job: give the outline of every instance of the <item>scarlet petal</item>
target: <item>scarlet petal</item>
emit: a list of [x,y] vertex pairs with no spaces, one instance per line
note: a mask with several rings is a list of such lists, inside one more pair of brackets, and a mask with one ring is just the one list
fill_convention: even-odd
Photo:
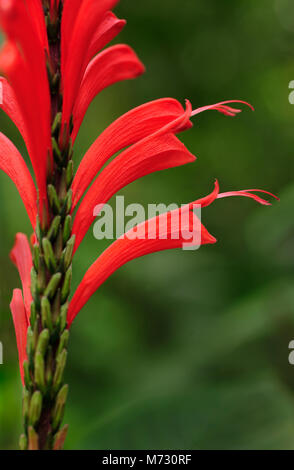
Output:
[[144,222],[125,234],[117,240],[106,250],[102,254],[87,271],[82,281],[78,287],[70,303],[68,313],[68,325],[69,327],[78,313],[94,293],[106,280],[113,273],[128,262],[134,259],[154,252],[183,247],[184,243],[190,246],[197,246],[207,244],[215,243],[216,239],[212,236],[200,222],[190,208],[199,201],[195,202],[170,212],[166,213]]
[[63,0],[63,8],[61,26],[61,41],[62,59],[62,63],[65,64],[67,58],[69,47],[72,37],[72,33],[74,29],[75,23],[77,19],[80,8],[84,0]]
[[148,174],[158,171],[192,162],[196,159],[177,138],[172,133],[160,135],[155,134],[140,141],[124,151],[113,160],[99,175],[85,196],[78,210],[74,220],[73,232],[76,236],[75,250],[76,250],[86,233],[94,219],[93,212],[96,205],[105,203],[117,192],[122,188],[134,181]]
[[[106,12],[114,7],[118,0],[101,0],[97,1],[89,0],[83,0],[78,6],[76,0],[68,1],[68,8],[64,13],[65,16],[63,29],[65,33],[65,37],[62,42],[61,67],[64,97],[63,102],[63,123],[69,123],[73,108],[74,101],[77,94],[87,65],[86,61],[88,48],[92,41],[97,27],[103,19]],[[69,13],[70,4],[72,2],[73,12]],[[76,19],[73,18],[76,13],[77,15]]]
[[24,298],[25,308],[27,316],[28,322],[30,317],[30,309],[32,298],[30,287],[31,282],[30,278],[31,270],[33,265],[32,260],[32,256],[30,246],[27,238],[25,234],[19,233],[16,236],[14,246],[10,253],[10,257],[12,261],[16,266],[18,270],[21,279]]
[[[74,179],[72,187],[73,193],[73,208],[77,203],[91,182],[108,160],[119,151],[126,147],[135,143],[171,123],[175,123],[176,127],[179,118],[184,117],[185,112],[182,106],[176,99],[166,98],[153,101],[140,106],[130,111],[119,118],[110,125],[97,139],[87,152],[79,166]],[[188,120],[183,126],[187,128],[192,125]]]
[[74,108],[73,114],[74,130],[73,134],[76,135],[79,129],[88,107],[97,94],[99,94],[102,90],[119,81],[133,79],[137,77],[143,73],[145,69],[133,50],[128,45],[117,45],[108,48],[96,56],[90,63],[86,70]]
[[18,350],[20,371],[22,383],[24,384],[24,377],[23,364],[27,357],[26,348],[28,323],[22,296],[22,293],[20,289],[14,289],[13,293],[13,297],[10,305],[10,309],[12,314],[14,325]]
[[25,126],[21,112],[16,99],[15,94],[12,88],[8,82],[4,77],[0,77],[1,91],[1,96],[2,100],[0,100],[0,107],[10,118],[14,123],[18,129],[22,136],[27,146],[28,146],[29,142],[26,132]]
[[[217,199],[232,196],[243,196],[251,198],[261,204],[268,204],[268,201],[253,194],[252,191],[259,192],[278,198],[269,192],[257,189],[253,190],[233,191],[219,194],[219,184],[216,180],[214,189],[211,194],[166,214],[162,214],[153,219],[146,221],[132,229],[117,240],[106,250],[100,256],[88,270],[77,289],[70,303],[68,313],[68,326],[70,326],[75,317],[93,294],[110,275],[122,266],[131,260],[149,253],[174,248],[182,247],[185,242],[192,246],[202,244],[215,243],[216,239],[212,236],[200,222],[192,209],[200,207],[206,207]],[[184,217],[188,211],[189,217]],[[190,240],[187,236],[191,235]],[[201,238],[198,237],[200,232]]]
[[0,169],[4,171],[9,176],[16,186],[24,204],[33,228],[35,227],[37,212],[37,192],[33,180],[24,160],[19,152],[9,139],[0,132]]

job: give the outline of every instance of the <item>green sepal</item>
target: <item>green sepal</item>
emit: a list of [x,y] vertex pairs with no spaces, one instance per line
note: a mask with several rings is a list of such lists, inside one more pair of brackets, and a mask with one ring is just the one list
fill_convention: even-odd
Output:
[[54,242],[57,236],[61,220],[61,218],[58,214],[57,216],[55,216],[51,224],[50,228],[48,232],[47,237],[51,242]]
[[71,235],[72,227],[72,219],[71,215],[67,215],[65,218],[64,222],[63,235],[63,243],[66,244],[69,239]]
[[61,273],[55,273],[51,278],[45,290],[44,295],[49,298],[52,299],[55,294],[60,282],[62,275]]
[[71,282],[72,278],[72,266],[70,266],[67,270],[65,275],[63,285],[61,291],[61,303],[63,304],[67,299],[70,293]]
[[24,424],[25,428],[27,426],[29,414],[30,400],[30,394],[28,390],[24,388],[23,391],[23,396],[22,407]]
[[64,385],[57,394],[55,406],[52,413],[52,427],[53,431],[56,431],[59,427],[63,419],[64,415],[65,408],[68,392],[68,385]]
[[68,307],[69,305],[67,301],[64,305],[62,305],[60,312],[60,332],[63,332],[66,327],[67,323],[67,317]]
[[60,225],[58,233],[57,238],[54,245],[54,251],[56,259],[60,260],[62,254],[63,246],[63,240],[62,229]]
[[50,183],[47,187],[48,195],[49,199],[49,203],[52,209],[55,213],[59,214],[61,209],[60,202],[55,189],[53,185],[51,184]]
[[42,243],[44,254],[45,262],[47,267],[51,273],[54,273],[56,271],[57,267],[57,265],[53,250],[51,243],[48,238],[43,238]]
[[43,296],[41,300],[41,314],[42,324],[43,328],[47,328],[51,333],[53,330],[53,328],[52,315],[50,302],[46,296]]
[[60,112],[58,112],[55,117],[52,126],[51,131],[52,135],[59,131],[61,124],[62,113]]
[[71,210],[72,206],[72,198],[73,194],[72,189],[69,189],[67,195],[65,203],[66,201],[66,211],[68,214]]
[[50,338],[50,334],[48,329],[43,329],[45,330],[42,330],[39,336],[37,345],[36,350],[36,354],[39,353],[41,354],[44,359],[47,350]]
[[74,235],[72,235],[70,239],[68,241],[62,255],[62,261],[63,269],[66,270],[67,270],[72,262],[73,252],[76,236]]
[[73,180],[74,173],[73,164],[73,160],[69,160],[66,170],[66,181],[67,187],[68,189],[71,185]]
[[27,330],[27,345],[26,347],[28,359],[30,364],[31,364],[32,366],[33,362],[35,347],[35,340],[34,333],[31,326],[29,326]]
[[39,246],[38,244],[34,244],[33,249],[33,264],[36,270],[37,272],[39,268],[39,257],[40,253]]
[[43,254],[40,254],[39,257],[39,266],[37,278],[38,278],[38,293],[41,294],[44,290],[47,284],[47,278],[46,265]]
[[39,293],[38,284],[38,278],[37,273],[34,267],[32,267],[31,272],[31,289],[32,297],[35,299],[37,299]]
[[35,368],[34,375],[35,382],[38,388],[44,393],[46,392],[45,375],[45,362],[43,357],[41,353],[37,352],[35,355],[35,359],[34,364]]
[[62,385],[64,372],[66,364],[67,358],[67,352],[65,349],[57,356],[56,363],[56,367],[54,375],[53,382],[52,390],[54,394],[56,394]]
[[61,164],[63,160],[61,151],[55,138],[53,137],[51,138],[52,146],[52,147],[54,158],[57,164]]
[[30,310],[31,314],[30,315],[30,321],[32,328],[34,328],[36,320],[37,315],[36,306],[33,300],[31,303]]
[[35,230],[38,241],[41,242],[42,237],[43,233],[42,235],[42,231],[39,215],[37,215],[36,222],[36,228]]
[[64,216],[69,213],[70,213],[72,205],[72,198],[73,194],[72,189],[69,189],[65,198],[61,212],[63,216]]
[[33,393],[30,403],[29,412],[29,425],[35,427],[38,423],[41,415],[42,409],[42,404],[43,400],[41,392],[38,390]]
[[53,371],[54,361],[52,348],[53,347],[49,346],[47,356],[45,371],[45,376],[46,384],[49,390],[52,384],[53,378]]
[[25,360],[23,363],[24,376],[24,380],[26,388],[29,390],[31,390],[33,386],[33,383],[30,374],[29,364],[28,360]]
[[65,329],[61,335],[59,343],[57,350],[57,356],[64,350],[62,349],[67,349],[67,347],[69,339],[69,331]]
[[60,288],[58,288],[53,300],[51,303],[52,307],[51,306],[52,316],[52,320],[55,326],[58,321],[58,320],[60,313],[60,307],[61,303],[60,299],[61,295],[60,292]]

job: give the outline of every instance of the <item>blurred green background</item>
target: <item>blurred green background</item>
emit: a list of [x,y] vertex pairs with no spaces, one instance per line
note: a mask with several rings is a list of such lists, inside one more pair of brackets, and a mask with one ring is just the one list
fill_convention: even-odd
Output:
[[[251,200],[234,198],[219,201],[202,212],[203,222],[219,242],[195,252],[178,250],[156,254],[132,262],[113,275],[99,290],[79,315],[72,328],[67,375],[71,390],[65,419],[70,425],[67,449],[294,449],[294,367],[288,364],[289,343],[294,337],[294,132],[294,107],[289,104],[289,82],[294,79],[294,4],[292,0],[152,0],[141,2],[122,0],[115,12],[129,22],[118,40],[134,47],[147,68],[146,74],[135,81],[117,84],[101,94],[92,105],[82,128],[76,149],[77,162],[99,133],[114,119],[134,106],[159,97],[172,96],[183,102],[188,97],[195,107],[233,98],[248,100],[257,108],[254,113],[247,109],[234,120],[212,112],[200,115],[194,121],[194,128],[181,135],[181,139],[199,158],[195,164],[151,175],[132,184],[119,194],[125,195],[127,203],[185,203],[212,190],[214,178],[218,177],[223,191],[256,187],[270,190],[282,198],[271,207],[259,206]],[[0,174],[0,337],[4,350],[4,364],[0,366],[0,449],[16,448],[21,427],[21,391],[14,331],[8,306],[13,288],[20,285],[17,273],[8,256],[16,231],[30,232],[30,226],[18,194],[6,175]],[[91,230],[75,260],[75,285],[107,243],[96,241]],[[14,126],[1,113],[1,128],[25,154],[24,145]]]

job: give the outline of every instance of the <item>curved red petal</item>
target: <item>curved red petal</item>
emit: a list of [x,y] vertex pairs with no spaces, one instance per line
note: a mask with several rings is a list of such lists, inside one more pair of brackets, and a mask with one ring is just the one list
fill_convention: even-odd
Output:
[[113,243],[100,256],[88,270],[79,285],[70,303],[68,313],[68,328],[78,313],[98,288],[119,268],[134,259],[154,252],[183,247],[184,244],[197,247],[200,245],[215,243],[216,239],[208,232],[191,209],[194,203],[188,204],[179,209],[166,213],[144,222],[125,234]]
[[[72,13],[64,12],[65,17],[64,26],[65,38],[62,39],[62,48],[61,69],[63,88],[63,114],[62,116],[63,124],[69,123],[72,112],[75,99],[78,93],[81,82],[87,65],[86,61],[88,48],[92,41],[97,27],[103,19],[106,12],[114,7],[118,0],[102,0],[95,2],[92,0],[83,0],[79,7],[75,0],[72,3],[77,16],[75,20]],[[70,32],[69,23],[73,29]],[[69,4],[68,8],[70,8],[70,1]]]
[[120,81],[134,79],[143,73],[145,69],[143,65],[133,50],[128,45],[115,45],[103,51],[94,58],[87,67],[75,104],[73,112],[74,135],[76,135],[79,129],[88,108],[93,99],[104,89]]
[[0,100],[0,107],[10,118],[16,126],[21,134],[27,146],[28,146],[28,138],[26,132],[25,126],[21,112],[13,90],[8,82],[5,77],[0,77],[1,95],[2,100]]
[[22,293],[20,289],[14,289],[13,294],[12,300],[10,304],[10,309],[12,314],[14,325],[16,337],[19,359],[19,364],[22,383],[24,384],[24,377],[23,364],[27,357],[26,348],[28,323],[22,296]]
[[160,135],[155,134],[140,141],[124,151],[120,154],[102,171],[88,191],[79,208],[74,219],[73,232],[76,236],[75,250],[77,249],[92,223],[95,218],[93,214],[95,206],[104,204],[118,191],[132,182],[148,174],[192,162],[196,159],[179,140],[171,133]]
[[33,180],[24,160],[19,152],[9,139],[0,132],[0,169],[4,171],[9,176],[16,186],[24,204],[34,230],[35,226],[37,213],[37,192]]
[[94,178],[109,159],[119,151],[129,146],[167,126],[171,126],[170,130],[179,131],[192,125],[185,117],[186,113],[182,106],[176,99],[166,98],[153,101],[140,106],[130,111],[119,118],[110,125],[96,140],[84,156],[79,166],[73,181],[72,189],[73,191],[73,206],[74,208]]
[[123,28],[126,24],[126,20],[118,19],[115,14],[110,11],[105,14],[103,19],[97,28],[92,39],[87,52],[85,62],[88,64],[93,57],[99,52],[120,33]]
[[24,302],[28,321],[30,317],[30,309],[32,298],[30,287],[31,281],[30,279],[31,271],[33,265],[32,260],[32,256],[30,247],[29,242],[26,235],[22,233],[17,233],[16,235],[15,242],[13,248],[10,253],[10,257],[12,261],[16,266],[18,270],[22,284],[22,286],[24,297]]

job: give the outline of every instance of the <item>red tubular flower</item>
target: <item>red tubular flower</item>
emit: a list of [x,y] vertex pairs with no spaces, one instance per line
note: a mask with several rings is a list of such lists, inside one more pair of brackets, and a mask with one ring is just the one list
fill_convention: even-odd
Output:
[[[17,102],[17,107],[14,99],[8,106],[14,117],[21,114],[16,123],[22,122],[20,130],[25,140],[35,173],[39,191],[40,211],[46,203],[46,171],[48,163],[48,154],[51,148],[50,125],[50,99],[45,60],[45,49],[47,45],[47,40],[45,36],[45,23],[39,0],[32,0],[27,2],[16,0],[0,0],[0,23],[9,40],[4,46],[0,55],[0,69],[8,80],[13,89],[14,96]],[[7,95],[4,100],[10,100]]]
[[0,169],[6,173],[14,183],[17,188],[22,199],[32,225],[34,229],[37,215],[37,194],[32,177],[22,157],[16,148],[8,138],[1,133],[0,134]]
[[[200,243],[202,245],[215,243],[216,240],[198,220],[197,224],[197,217],[192,210],[196,205],[202,208],[209,205],[217,199],[232,196],[242,196],[252,198],[257,202],[264,205],[271,205],[268,201],[253,194],[253,191],[258,191],[276,197],[267,191],[255,190],[233,191],[225,193],[219,193],[219,186],[216,180],[214,191],[209,195],[168,213],[162,214],[153,219],[148,220],[140,224],[123,235],[113,243],[99,257],[88,270],[79,285],[69,305],[68,318],[68,324],[69,328],[76,316],[89,299],[94,293],[115,271],[128,262],[132,260],[154,252],[176,248],[180,248],[185,244],[191,245]],[[183,217],[188,210],[189,217]]]
[[[114,7],[118,0],[101,0],[97,3],[92,0],[81,0],[79,5],[73,0],[72,7],[75,12],[76,16],[73,16],[73,10],[69,14],[70,6],[64,6],[62,30],[61,31],[65,36],[62,51],[62,61],[61,66],[63,86],[64,105],[63,106],[63,123],[69,124],[75,98],[77,94],[86,69],[88,65],[87,61],[88,57],[87,51],[89,46],[94,39],[97,27],[103,19],[107,11]],[[70,55],[69,51],[76,51]],[[72,3],[68,0],[68,4]]]

